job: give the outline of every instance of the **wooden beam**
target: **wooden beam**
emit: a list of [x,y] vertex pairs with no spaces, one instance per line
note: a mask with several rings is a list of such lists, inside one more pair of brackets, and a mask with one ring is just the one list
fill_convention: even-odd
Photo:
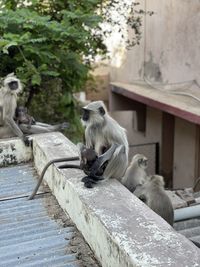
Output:
[[161,174],[164,176],[165,180],[165,184],[167,188],[172,188],[173,186],[173,171],[174,151],[174,136],[175,120],[174,116],[170,114],[163,112],[162,117],[162,138],[161,167]]

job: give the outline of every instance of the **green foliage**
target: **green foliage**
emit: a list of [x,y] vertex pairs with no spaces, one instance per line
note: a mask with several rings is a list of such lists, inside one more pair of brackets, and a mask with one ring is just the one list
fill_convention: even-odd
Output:
[[[0,77],[4,76],[11,72],[15,72],[24,84],[25,90],[23,97],[25,104],[34,112],[33,116],[39,117],[43,120],[50,121],[49,117],[54,118],[55,121],[62,120],[68,121],[73,119],[76,121],[77,115],[74,111],[75,107],[75,103],[72,94],[82,89],[88,78],[88,72],[91,67],[91,60],[100,51],[104,53],[106,49],[99,34],[95,34],[95,30],[102,18],[94,12],[100,1],[93,0],[87,1],[73,1],[69,0],[59,1],[50,0],[44,1],[28,1],[28,6],[25,6],[24,1],[7,0],[2,2],[0,16]],[[59,80],[59,89],[50,96],[52,86],[46,86],[53,84]],[[49,99],[54,98],[54,104]]]
[[[116,7],[121,1],[100,0],[26,0],[1,0],[0,6],[0,78],[14,71],[24,84],[24,94],[21,99],[24,103],[31,111],[32,115],[46,122],[67,120],[73,122],[74,131],[79,131],[80,127],[75,101],[73,97],[73,93],[83,89],[87,80],[92,61],[97,54],[106,54],[106,48],[103,42],[103,34],[106,34],[106,30],[101,30],[100,23],[104,20],[110,23],[118,24],[118,22],[112,19],[109,10]],[[127,20],[129,24],[133,22],[128,15]],[[122,9],[119,5],[117,11],[120,13]]]

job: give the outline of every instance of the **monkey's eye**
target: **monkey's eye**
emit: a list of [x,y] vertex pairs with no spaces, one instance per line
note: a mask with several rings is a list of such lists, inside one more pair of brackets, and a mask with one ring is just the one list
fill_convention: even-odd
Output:
[[103,115],[101,116],[105,115],[105,111],[103,107],[99,107],[99,111],[100,115]]
[[8,85],[10,89],[10,90],[14,90],[18,89],[18,82],[16,81],[12,81],[8,83]]
[[142,158],[141,160],[140,158],[138,161],[139,164],[142,164],[143,162]]

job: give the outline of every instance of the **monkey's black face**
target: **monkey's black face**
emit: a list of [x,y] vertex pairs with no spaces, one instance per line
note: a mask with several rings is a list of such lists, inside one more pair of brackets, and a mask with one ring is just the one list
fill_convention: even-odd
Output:
[[8,83],[8,86],[11,91],[17,90],[19,86],[17,81],[12,81]]
[[140,167],[147,168],[148,164],[148,159],[146,158],[142,158],[138,160],[138,164]]
[[87,121],[89,120],[90,116],[90,111],[86,109],[82,108],[82,120],[86,122]]

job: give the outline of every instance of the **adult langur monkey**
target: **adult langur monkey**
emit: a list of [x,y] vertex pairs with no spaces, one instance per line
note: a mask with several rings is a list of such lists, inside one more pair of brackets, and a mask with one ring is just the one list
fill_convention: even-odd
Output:
[[0,89],[0,138],[6,138],[10,137],[17,136],[22,139],[27,146],[30,145],[30,140],[23,133],[20,129],[19,127],[14,120],[15,112],[17,105],[17,96],[22,90],[22,86],[20,80],[13,74],[15,73],[10,73],[12,74],[7,75],[5,79],[3,80],[3,84]]
[[[82,110],[82,122],[85,127],[85,137],[86,147],[88,148],[92,147],[99,157],[102,154],[110,147],[114,144],[118,145],[115,150],[104,171],[103,176],[105,179],[112,178],[117,178],[119,181],[124,174],[128,164],[128,143],[127,139],[126,130],[119,125],[115,120],[110,117],[103,102],[101,101],[97,101],[87,104]],[[97,168],[98,162],[97,159],[95,168]]]
[[[110,159],[115,150],[117,146],[118,145],[114,144],[103,154],[99,157],[98,157],[96,153],[93,149],[89,148],[87,148],[82,144],[80,143],[77,145],[79,149],[79,157],[69,157],[65,158],[55,159],[47,163],[42,172],[40,176],[37,184],[31,195],[29,196],[28,200],[30,200],[34,198],[42,182],[47,169],[51,165],[55,163],[67,162],[71,161],[75,161],[80,159],[80,163],[79,165],[73,164],[65,164],[58,167],[60,169],[73,168],[83,170],[84,172],[87,176],[83,177],[82,181],[84,182],[85,187],[90,188],[92,188],[95,183],[100,180],[101,180],[105,179],[102,177],[104,171],[104,167]],[[98,166],[95,165],[96,161],[98,161]]]
[[146,181],[141,185],[137,186],[135,192],[134,190],[134,194],[155,212],[159,215],[171,225],[173,225],[174,219],[174,212],[172,204],[170,199],[165,191],[164,186],[164,180],[162,176],[157,175],[153,175],[149,177],[146,177]]
[[33,125],[25,124],[27,123],[22,123],[18,125],[14,120],[17,103],[17,96],[22,90],[22,86],[20,80],[12,73],[8,75],[3,81],[3,85],[0,89],[0,138],[6,138],[16,136],[20,137],[24,141],[26,145],[30,145],[31,143],[30,139],[23,134],[33,134],[49,132],[59,130],[68,127],[68,123],[64,123],[52,126],[48,124],[37,122]]
[[124,186],[132,192],[136,189],[137,186],[143,184],[146,180],[147,176],[146,169],[148,165],[148,160],[144,155],[140,154],[135,154],[137,155],[134,155],[131,162],[126,171],[124,176],[122,177],[121,182]]

